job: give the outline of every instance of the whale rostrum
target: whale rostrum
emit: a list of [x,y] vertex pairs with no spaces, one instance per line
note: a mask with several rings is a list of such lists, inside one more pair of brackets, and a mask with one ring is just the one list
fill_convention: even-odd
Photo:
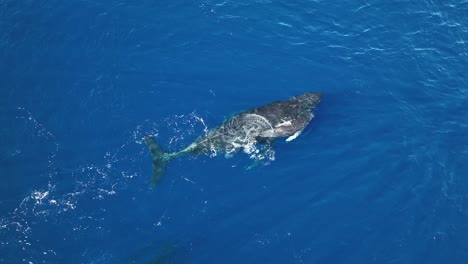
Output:
[[149,149],[153,159],[152,186],[156,185],[160,180],[169,161],[182,155],[193,154],[209,154],[215,152],[219,152],[232,153],[250,146],[253,144],[271,142],[278,138],[287,137],[285,141],[290,141],[297,138],[314,116],[313,110],[320,101],[322,97],[322,93],[314,93],[308,92],[283,101],[276,101],[263,106],[238,113],[225,121],[217,127],[209,130],[185,148],[177,152],[170,153],[165,151],[151,136],[145,136],[144,140]]

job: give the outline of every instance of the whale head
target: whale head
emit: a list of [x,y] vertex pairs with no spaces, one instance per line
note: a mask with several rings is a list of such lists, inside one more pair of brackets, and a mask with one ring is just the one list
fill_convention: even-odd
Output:
[[307,92],[284,101],[274,102],[265,106],[251,110],[248,113],[259,115],[268,121],[269,129],[265,129],[259,133],[260,138],[274,138],[297,135],[293,138],[297,137],[314,116],[313,111],[312,111],[319,103],[322,97],[322,93],[316,92],[317,93]]
[[292,101],[303,110],[310,110],[316,107],[320,101],[322,97],[322,93],[318,92],[314,93],[310,92],[306,92],[306,93],[291,98],[291,102]]

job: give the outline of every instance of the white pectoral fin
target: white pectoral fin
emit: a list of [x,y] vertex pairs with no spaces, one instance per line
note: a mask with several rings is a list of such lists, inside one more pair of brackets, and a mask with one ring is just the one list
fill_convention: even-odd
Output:
[[287,142],[291,141],[295,139],[301,134],[302,130],[300,131],[298,131],[292,135],[287,138],[286,141]]

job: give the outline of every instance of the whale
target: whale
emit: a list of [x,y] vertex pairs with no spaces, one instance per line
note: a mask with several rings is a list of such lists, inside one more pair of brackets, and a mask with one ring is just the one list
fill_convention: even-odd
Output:
[[228,154],[236,152],[240,150],[245,150],[253,145],[260,144],[270,144],[280,138],[284,138],[288,142],[297,138],[309,123],[315,116],[313,111],[321,100],[323,96],[321,92],[307,92],[282,101],[276,101],[262,106],[237,113],[223,122],[219,126],[207,131],[186,147],[179,151],[175,152],[168,152],[151,136],[144,136],[143,139],[151,154],[153,163],[152,180],[152,187],[159,183],[166,169],[167,165],[172,159],[185,155],[191,155],[217,153],[223,152]]

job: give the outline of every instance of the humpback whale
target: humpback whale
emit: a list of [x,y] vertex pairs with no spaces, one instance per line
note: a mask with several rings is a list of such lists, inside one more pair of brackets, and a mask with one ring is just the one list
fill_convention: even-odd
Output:
[[208,131],[185,148],[177,152],[170,153],[166,151],[157,143],[153,137],[147,135],[143,138],[152,156],[153,162],[152,185],[156,185],[160,180],[169,161],[180,156],[190,154],[209,154],[213,152],[221,152],[232,153],[258,143],[267,143],[279,138],[286,137],[286,141],[290,141],[296,138],[304,129],[314,116],[313,110],[321,100],[323,94],[307,92],[284,101],[276,101],[263,106],[238,113],[225,121],[217,127]]

